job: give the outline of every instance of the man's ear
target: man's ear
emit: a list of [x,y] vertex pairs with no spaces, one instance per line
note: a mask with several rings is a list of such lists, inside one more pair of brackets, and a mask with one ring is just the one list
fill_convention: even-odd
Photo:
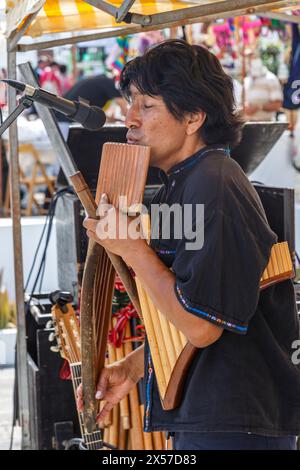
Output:
[[187,135],[191,135],[195,133],[201,128],[205,121],[206,117],[206,113],[203,111],[198,111],[200,112],[192,113],[188,113],[186,117],[187,121],[187,125],[186,130]]

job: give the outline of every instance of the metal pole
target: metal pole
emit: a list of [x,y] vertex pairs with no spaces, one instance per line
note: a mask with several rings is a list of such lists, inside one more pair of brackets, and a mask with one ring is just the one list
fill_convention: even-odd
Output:
[[135,0],[124,0],[117,11],[117,15],[116,20],[118,23],[124,20],[131,7],[135,2]]
[[133,26],[122,28],[120,27],[113,30],[108,31],[104,31],[100,33],[94,33],[86,35],[81,35],[69,37],[53,40],[46,40],[29,44],[18,44],[18,52],[25,52],[33,50],[47,49],[61,46],[66,45],[76,44],[80,42],[87,42],[99,39],[107,38],[112,37],[116,37],[121,35],[138,33],[139,32],[146,31],[146,29],[139,26]]
[[[278,20],[287,22],[291,23],[295,23],[300,25],[300,16],[294,15],[289,15],[285,13],[278,13],[274,11],[267,11],[269,12],[261,13],[260,16],[263,17],[272,19],[276,19]],[[300,2],[299,5],[300,7]]]
[[[190,7],[169,12],[153,14],[154,15],[141,15],[133,13],[131,17],[131,23],[146,25],[160,25],[166,22],[173,21],[177,21],[186,22],[186,20],[198,17],[201,22],[201,17],[212,14],[219,15],[230,12],[234,16],[238,16],[250,14],[257,14],[261,11],[285,7],[287,3],[285,0],[227,0],[223,2],[208,2],[194,7]],[[292,0],[291,5],[296,3]]]
[[8,48],[10,51],[14,51],[19,41],[28,29],[38,14],[41,9],[41,8],[34,13],[28,16],[24,22],[24,23],[20,29],[12,33],[9,39],[8,44]]
[[[30,449],[31,445],[29,422],[29,391],[27,361],[26,328],[25,323],[24,290],[23,269],[21,219],[20,196],[18,147],[18,138],[17,125],[15,121],[9,129],[10,155],[10,177],[11,211],[13,226],[14,269],[15,279],[15,292],[17,312],[17,363],[18,385],[19,407],[20,424],[22,428],[22,449]],[[16,79],[16,51],[10,51],[8,46],[7,60],[8,62],[8,76],[12,79]],[[8,93],[8,107],[10,114],[16,106],[16,90],[9,86]]]
[[115,18],[117,23],[122,22],[125,18],[129,11],[131,7],[135,2],[135,0],[123,0],[123,1],[119,8],[116,7],[105,1],[101,0],[85,0],[85,3],[87,3],[111,15]]
[[[289,6],[298,5],[298,0],[227,0],[225,1],[202,2],[198,5],[180,9],[173,11],[169,11],[148,15],[132,13],[130,17],[130,23],[140,24],[144,26],[155,25],[155,24],[160,25],[170,22],[177,21],[187,21],[185,20],[212,14],[216,14],[228,12],[232,12],[236,16],[236,11],[241,10],[246,12],[243,14],[253,14],[258,11]],[[97,8],[110,14],[115,18],[117,11],[110,3],[102,0],[86,0],[86,2],[92,4]]]
[[113,5],[103,0],[84,0],[85,2],[109,14],[114,17],[116,16],[116,13],[118,9]]

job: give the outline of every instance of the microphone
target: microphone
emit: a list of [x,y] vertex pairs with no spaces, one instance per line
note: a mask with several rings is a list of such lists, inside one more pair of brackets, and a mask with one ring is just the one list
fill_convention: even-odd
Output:
[[56,95],[44,89],[31,86],[19,81],[7,79],[2,79],[1,81],[6,83],[21,92],[25,92],[25,96],[29,97],[31,100],[60,112],[65,115],[70,119],[79,123],[85,128],[91,131],[96,131],[101,129],[105,123],[106,119],[106,115],[102,109],[98,107],[89,105],[89,102],[79,97],[77,101],[72,101]]

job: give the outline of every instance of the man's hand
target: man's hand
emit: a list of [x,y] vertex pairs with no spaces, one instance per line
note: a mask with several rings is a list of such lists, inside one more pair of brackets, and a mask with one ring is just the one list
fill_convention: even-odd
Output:
[[[144,346],[141,346],[130,354],[124,359],[103,368],[98,382],[96,394],[96,399],[106,402],[97,418],[97,422],[103,422],[105,417],[117,403],[119,403],[132,389],[143,376],[144,368]],[[83,400],[82,385],[81,383],[77,390],[77,408],[80,413],[83,409]]]
[[128,217],[124,210],[120,210],[116,208],[108,203],[107,196],[103,194],[98,208],[99,220],[88,218],[84,221],[84,226],[87,230],[87,236],[100,244],[107,250],[120,256],[122,256],[126,253],[131,252],[137,252],[148,248],[140,225],[140,221],[139,217]]
[[[97,387],[96,399],[105,401],[104,406],[97,418],[97,423],[103,422],[105,417],[117,403],[118,403],[129,393],[136,383],[128,374],[127,368],[125,367],[123,363],[116,363],[104,368],[101,372]],[[82,411],[83,407],[82,385],[80,385],[77,390],[77,406],[79,411]]]

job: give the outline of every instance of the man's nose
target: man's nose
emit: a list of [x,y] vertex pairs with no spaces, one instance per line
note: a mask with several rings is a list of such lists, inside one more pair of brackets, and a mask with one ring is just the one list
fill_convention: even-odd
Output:
[[141,123],[140,114],[137,106],[131,105],[127,110],[125,121],[125,126],[128,128],[133,127],[131,126],[138,127],[139,127]]

